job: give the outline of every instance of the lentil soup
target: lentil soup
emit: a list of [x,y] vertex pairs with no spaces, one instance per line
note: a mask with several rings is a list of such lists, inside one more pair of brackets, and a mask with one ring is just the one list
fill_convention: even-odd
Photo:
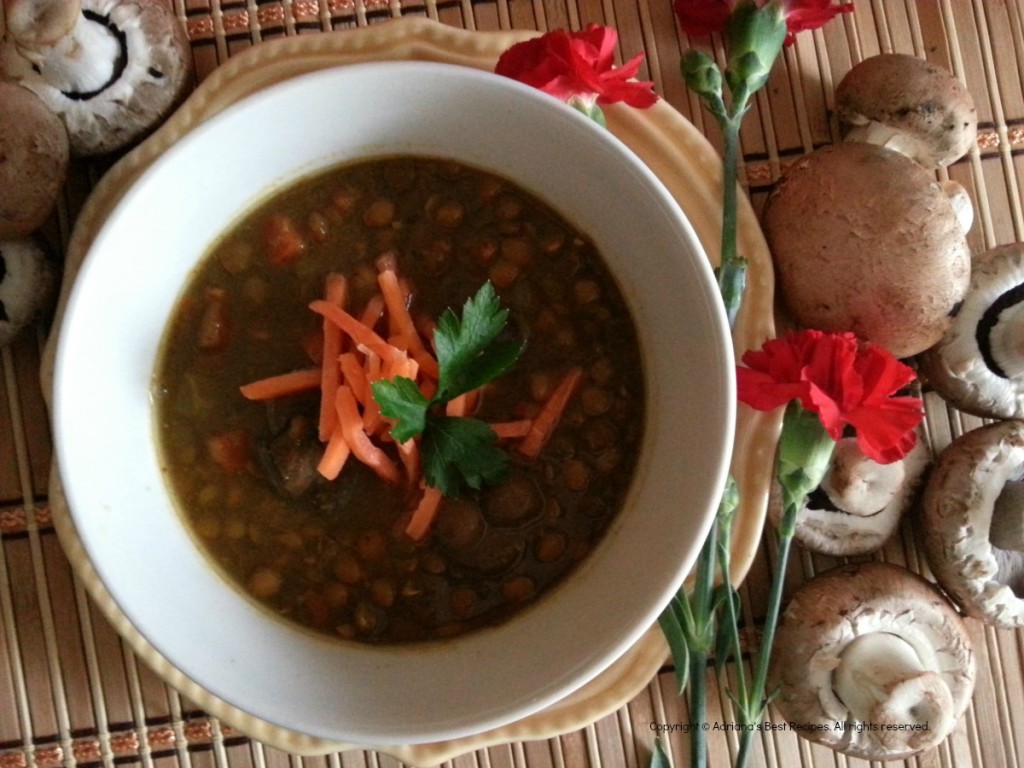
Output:
[[[445,637],[503,621],[561,582],[595,546],[624,500],[633,476],[643,432],[645,392],[637,333],[618,287],[590,240],[538,198],[490,173],[446,160],[403,155],[345,164],[296,183],[251,210],[216,243],[190,279],[165,333],[153,384],[160,456],[176,503],[195,540],[222,573],[270,611],[313,630],[365,643],[398,643]],[[413,538],[408,532],[410,510],[423,488],[385,480],[367,464],[349,459],[336,479],[327,480],[318,469],[326,448],[318,431],[319,389],[253,402],[239,393],[246,383],[323,364],[323,318],[309,310],[332,274],[345,275],[347,311],[375,323],[384,262],[400,274],[411,315],[427,346],[437,318],[490,283],[509,314],[508,334],[525,342],[514,366],[485,386],[470,415],[488,424],[528,423],[542,411],[568,370],[582,373],[555,427],[536,455],[523,455],[515,435],[498,438],[509,464],[500,482],[442,498],[427,533]],[[398,448],[384,441],[381,451],[401,467]]]

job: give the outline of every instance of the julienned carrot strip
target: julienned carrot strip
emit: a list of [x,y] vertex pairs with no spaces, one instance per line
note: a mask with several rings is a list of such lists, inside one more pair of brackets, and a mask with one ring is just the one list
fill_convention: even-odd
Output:
[[421,473],[421,457],[419,443],[414,439],[410,439],[403,443],[398,443],[397,446],[399,457],[405,469],[407,479],[411,486],[419,482]]
[[329,438],[317,467],[320,474],[328,480],[333,480],[337,478],[351,453],[351,449],[340,426],[336,420],[334,429]]
[[[318,427],[319,439],[323,442],[328,441],[332,434],[337,420],[336,410],[333,404],[336,389],[339,384],[340,375],[337,359],[341,351],[342,343],[341,329],[331,320],[324,318],[322,323],[323,329],[323,342],[321,388],[321,398]],[[325,301],[340,308],[345,308],[347,294],[347,281],[343,274],[330,273],[325,280]]]
[[520,419],[511,421],[491,423],[489,425],[496,435],[500,438],[520,438],[528,435],[533,426],[533,419]]
[[366,371],[359,361],[354,353],[346,352],[339,356],[338,363],[344,383],[349,386],[358,403],[365,407],[372,399],[372,393]]
[[383,297],[379,294],[374,294],[368,301],[360,318],[360,322],[368,328],[373,329],[380,320],[383,315],[384,307],[384,302]]
[[415,541],[421,540],[429,530],[437,515],[443,497],[440,490],[431,486],[426,486],[422,496],[417,506],[413,511],[405,530],[406,535]]
[[388,359],[401,354],[401,351],[389,344],[374,331],[362,323],[346,311],[323,300],[315,300],[309,306],[315,312],[324,316],[336,325],[359,345],[383,357]]
[[[380,407],[376,400],[371,396],[365,404],[362,418],[364,431],[369,434],[375,434],[384,423],[380,411]],[[379,380],[383,377],[383,362],[380,356],[371,351],[366,353],[364,359],[364,371],[368,382],[373,382]],[[402,359],[404,355],[403,351],[394,359]]]
[[557,425],[568,403],[582,380],[583,371],[580,367],[569,369],[558,383],[533,420],[531,428],[518,447],[519,452],[526,457],[534,458],[538,455]]
[[385,482],[396,483],[400,482],[401,474],[394,462],[378,447],[374,444],[363,428],[363,419],[359,412],[358,404],[350,388],[346,385],[339,385],[336,396],[336,406],[338,413],[340,426],[353,455],[376,472]]
[[447,416],[456,417],[465,417],[473,413],[477,406],[480,394],[480,390],[472,390],[456,397],[448,401],[445,406],[445,411]]
[[267,400],[313,390],[320,386],[321,376],[321,368],[309,368],[276,375],[257,380],[241,386],[240,390],[243,396],[251,400]]
[[388,312],[389,320],[393,324],[395,332],[404,339],[410,353],[419,363],[424,373],[434,378],[439,375],[437,361],[427,352],[410,313],[407,302],[407,294],[393,269],[385,268],[378,273],[378,282]]

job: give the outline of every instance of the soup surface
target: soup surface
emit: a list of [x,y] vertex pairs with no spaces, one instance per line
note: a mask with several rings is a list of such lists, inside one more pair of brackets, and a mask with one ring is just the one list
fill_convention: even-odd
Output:
[[[231,227],[199,266],[179,301],[164,337],[154,381],[155,419],[168,483],[196,540],[225,576],[279,616],[324,633],[371,643],[398,643],[444,637],[502,621],[558,584],[592,550],[622,504],[634,472],[644,424],[644,383],[636,331],[619,289],[590,241],[543,202],[502,178],[450,161],[401,155],[333,168],[278,192]],[[359,403],[361,419],[383,421],[374,438],[389,465],[401,469],[402,479],[390,479],[350,454],[334,480],[320,472],[331,440],[320,432],[322,386],[307,386],[324,366],[327,321],[309,306],[329,293],[330,276],[344,276],[343,309],[387,337],[389,319],[380,304],[384,268],[397,275],[424,348],[433,351],[432,330],[446,308],[457,312],[488,282],[509,314],[504,335],[525,342],[516,363],[462,404],[468,417],[509,428],[496,441],[508,460],[501,480],[442,497],[426,529],[411,533],[410,517],[426,492],[372,402]],[[574,384],[550,434],[526,451],[524,436],[572,374]],[[257,399],[242,396],[240,386],[291,372],[309,380],[293,393]],[[341,353],[367,371],[372,352],[344,336],[339,349],[328,348],[328,361]]]

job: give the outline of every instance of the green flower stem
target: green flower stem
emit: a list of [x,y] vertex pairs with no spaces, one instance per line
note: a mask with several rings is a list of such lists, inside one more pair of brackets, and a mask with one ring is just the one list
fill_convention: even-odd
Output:
[[721,260],[717,273],[719,285],[730,327],[734,327],[740,309],[745,288],[747,261],[738,255],[738,215],[737,211],[738,197],[738,173],[739,133],[743,114],[747,107],[743,103],[741,112],[720,117],[719,122],[724,137],[723,160],[723,208]]
[[716,664],[723,665],[731,658],[736,659],[736,675],[735,692],[730,694],[735,701],[747,701],[749,697],[746,670],[742,662],[743,649],[739,630],[740,624],[738,597],[732,582],[731,573],[732,520],[739,503],[739,490],[732,478],[726,490],[725,500],[719,514],[720,532],[718,538],[718,565],[721,576],[725,610],[725,620],[719,631],[722,635],[720,644],[716,648],[717,653]]
[[777,536],[778,552],[764,625],[764,630],[754,668],[754,678],[749,693],[745,698],[737,691],[740,719],[744,726],[740,738],[740,747],[734,768],[745,768],[749,760],[757,724],[762,718],[771,697],[766,694],[767,677],[775,633],[781,608],[783,588],[793,536],[796,516],[800,503],[786,503]]
[[[706,679],[708,660],[714,644],[714,604],[713,600],[716,550],[718,538],[718,523],[716,519],[713,523],[704,543],[698,560],[696,583],[692,597],[694,606],[695,630],[690,647],[688,676],[690,691],[690,722],[700,724],[707,721],[707,702]],[[691,765],[696,766],[707,766],[707,733],[699,726],[691,730]]]
[[777,528],[777,561],[774,568],[763,632],[754,666],[754,679],[748,696],[744,699],[737,696],[739,716],[746,727],[742,730],[735,768],[744,768],[749,760],[756,728],[774,694],[766,690],[775,634],[780,614],[790,551],[795,531],[797,514],[809,493],[819,485],[827,469],[835,443],[814,413],[803,409],[797,400],[786,406],[778,452],[777,475],[782,493],[783,514]]

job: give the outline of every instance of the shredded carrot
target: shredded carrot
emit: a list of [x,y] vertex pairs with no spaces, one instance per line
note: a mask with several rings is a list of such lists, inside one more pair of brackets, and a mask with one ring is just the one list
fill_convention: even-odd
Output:
[[397,443],[398,453],[406,472],[407,479],[411,485],[415,485],[420,480],[421,470],[421,457],[419,444],[414,438],[401,443]]
[[448,401],[445,406],[446,415],[453,417],[464,417],[470,415],[475,411],[479,401],[480,395],[480,390],[476,389],[462,394]]
[[354,352],[346,352],[339,356],[338,363],[344,382],[349,386],[358,403],[365,408],[372,399],[372,391],[366,369],[361,365]]
[[[364,430],[369,434],[374,434],[380,431],[384,423],[380,411],[380,405],[370,396],[364,409],[363,416]],[[364,361],[364,369],[368,383],[383,379],[383,363],[381,357],[371,351],[366,353]],[[405,355],[400,351],[398,355]]]
[[566,372],[549,396],[533,420],[531,428],[518,447],[519,452],[526,457],[533,458],[537,457],[561,418],[568,403],[582,380],[583,371],[580,367],[575,367]]
[[309,305],[311,309],[334,323],[356,343],[368,349],[385,358],[391,358],[397,355],[401,355],[401,351],[389,344],[374,331],[344,310],[323,300],[316,300]]
[[431,486],[425,486],[423,494],[417,506],[413,511],[405,530],[406,535],[415,541],[419,541],[426,535],[437,515],[443,497],[440,490]]
[[243,396],[248,399],[258,401],[271,399],[313,390],[320,386],[321,380],[321,370],[317,368],[309,368],[276,375],[257,380],[241,386],[240,390]]
[[499,438],[519,438],[527,436],[533,427],[533,419],[520,419],[511,421],[492,423],[488,424]]
[[333,480],[337,478],[351,454],[351,450],[345,436],[343,429],[338,425],[336,420],[334,429],[330,436],[317,467],[319,473],[328,480]]
[[363,427],[363,419],[358,410],[358,404],[350,388],[346,385],[339,385],[336,395],[336,406],[338,413],[340,426],[353,455],[376,472],[381,478],[390,483],[398,483],[401,478],[400,471],[387,454],[373,443]]
[[383,268],[378,275],[378,281],[388,313],[389,320],[393,325],[394,332],[404,340],[411,355],[418,362],[425,373],[436,379],[439,374],[437,361],[427,352],[408,308],[408,297],[393,268]]
[[383,315],[384,309],[384,302],[383,297],[379,294],[375,294],[368,301],[360,318],[360,322],[368,328],[374,329]]
[[[324,317],[323,324],[323,339],[321,389],[321,398],[318,429],[320,441],[328,441],[332,434],[337,420],[336,410],[333,406],[335,392],[340,380],[340,373],[337,359],[342,349],[342,338],[341,329],[333,322]],[[346,277],[337,273],[329,273],[325,283],[325,301],[340,308],[344,308],[348,290]]]

